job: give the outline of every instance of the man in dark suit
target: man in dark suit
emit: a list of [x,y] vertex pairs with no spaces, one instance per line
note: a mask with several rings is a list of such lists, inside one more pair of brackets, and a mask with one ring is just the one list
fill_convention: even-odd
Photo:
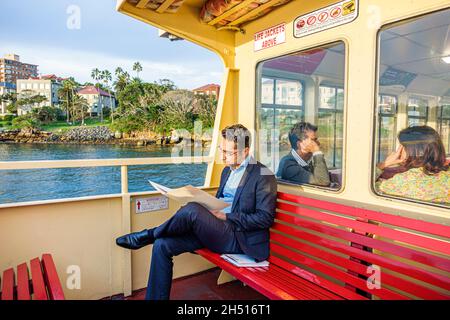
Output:
[[299,122],[292,127],[289,133],[289,140],[292,148],[290,152],[281,159],[276,176],[285,181],[301,184],[310,184],[322,186],[330,186],[330,179],[328,170],[323,153],[320,149],[320,145],[317,134],[317,127],[307,122]]
[[172,258],[182,253],[191,252],[205,247],[217,253],[244,253],[259,261],[267,259],[269,255],[269,229],[274,220],[277,194],[277,186],[275,177],[268,168],[256,161],[249,155],[249,151],[251,138],[248,129],[237,123],[222,130],[222,139],[220,147],[222,158],[227,166],[222,172],[220,184],[216,197],[231,205],[221,211],[210,211],[198,203],[191,202],[179,209],[168,221],[157,227],[125,235],[116,239],[117,245],[130,249],[138,249],[149,244],[153,244],[152,257],[146,299],[153,300],[169,299],[170,295],[173,265]]

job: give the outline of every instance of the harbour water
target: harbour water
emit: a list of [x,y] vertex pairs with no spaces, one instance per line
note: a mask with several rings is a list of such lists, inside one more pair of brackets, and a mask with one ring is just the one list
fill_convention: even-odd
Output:
[[[94,167],[88,168],[37,169],[29,170],[0,170],[0,204],[7,203],[66,198],[120,193],[121,189],[120,167]],[[172,154],[172,147],[155,145],[143,147],[108,145],[81,145],[59,144],[0,144],[0,161],[62,160],[73,159],[104,159],[125,158],[168,157]],[[148,182],[149,179],[169,187],[178,187],[188,184],[199,186],[203,185],[207,167],[206,163],[199,164],[175,164],[132,166],[128,166],[129,192],[154,191]],[[183,157],[183,152],[178,154]]]

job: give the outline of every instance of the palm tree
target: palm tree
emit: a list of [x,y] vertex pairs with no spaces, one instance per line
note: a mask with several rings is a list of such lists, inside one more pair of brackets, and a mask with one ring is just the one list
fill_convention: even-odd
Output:
[[130,81],[130,75],[127,73],[129,72],[124,72],[120,74],[119,74],[116,81],[114,83],[114,89],[117,94],[125,88],[126,86]]
[[101,107],[101,122],[103,122],[103,105],[101,102],[101,98],[99,81],[103,79],[102,71],[101,71],[97,68],[96,68],[92,70],[91,74],[91,78],[95,81],[96,81],[96,87],[98,91],[98,97],[99,95],[97,107]]
[[114,123],[114,109],[112,103],[112,94],[110,90],[109,83],[112,79],[111,71],[105,70],[103,71],[102,72],[102,78],[108,91],[109,95],[111,112],[111,122]]
[[86,99],[86,98],[83,97],[77,94],[75,94],[73,98],[73,101],[74,111],[79,111],[79,112],[81,115],[81,123],[83,126],[85,122],[85,118],[84,117],[86,112],[87,112],[89,105]]
[[115,70],[115,74],[117,78],[124,73],[124,71],[121,67],[117,67]]
[[71,104],[73,109],[73,103],[71,103],[73,99],[74,91],[76,85],[71,79],[67,79],[62,82],[62,86],[59,88],[58,93],[61,98],[62,101],[66,103],[67,123],[71,122],[70,121],[70,114]]
[[143,70],[142,66],[139,62],[135,62],[133,66],[133,72],[134,70],[137,74],[137,78],[139,78],[139,73]]
[[91,74],[91,78],[96,82],[96,86],[98,87],[99,80],[101,79],[101,71],[97,68],[96,68],[92,70]]

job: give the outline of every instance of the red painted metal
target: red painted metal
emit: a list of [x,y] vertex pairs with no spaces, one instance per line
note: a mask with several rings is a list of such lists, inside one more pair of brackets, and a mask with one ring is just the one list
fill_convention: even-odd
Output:
[[371,293],[381,298],[386,299],[402,300],[407,298],[401,295],[391,291],[382,287],[379,289],[369,289],[367,285],[366,281],[357,277],[351,275],[334,267],[332,267],[321,262],[312,259],[308,257],[297,252],[294,252],[278,245],[274,243],[271,243],[271,250],[275,252],[279,255],[287,256],[291,260],[295,261],[295,262],[332,277],[332,278],[348,283],[357,288],[363,291]]
[[206,249],[201,249],[196,251],[199,254],[240,280],[247,284],[254,289],[260,292],[269,298],[278,300],[281,299],[295,300],[302,299],[341,299],[336,295],[316,285],[316,291],[322,292],[321,295],[314,295],[312,291],[308,290],[305,290],[305,284],[312,285],[299,277],[296,282],[294,281],[285,282],[279,280],[284,279],[292,279],[289,275],[287,271],[272,265],[267,268],[240,268],[232,265],[221,258],[219,254],[214,253]]
[[[359,275],[364,275],[366,279],[370,274],[367,273],[367,266],[353,261],[314,247],[290,238],[288,238],[283,235],[275,233],[271,233],[271,239],[280,243],[294,248],[310,255],[331,263],[337,266],[346,268],[349,271],[353,271],[357,277]],[[388,273],[383,272],[382,280],[384,285],[388,285],[402,290],[422,299],[450,299],[450,297],[422,286],[388,274]]]
[[65,300],[64,294],[57,272],[52,256],[49,254],[43,254],[42,259],[42,265],[44,273],[44,278],[46,285],[48,289],[49,298],[52,300]]
[[3,272],[2,282],[2,286],[1,299],[4,300],[14,300],[14,271],[11,267]]
[[[442,255],[450,255],[450,243],[434,237],[450,238],[450,227],[446,226],[354,207],[278,192],[276,221],[271,230],[271,247],[270,266],[266,268],[238,268],[221,259],[219,255],[203,249],[197,252],[237,278],[272,299],[366,299],[365,292],[383,299],[450,299],[450,278],[436,269],[450,272],[450,260]],[[382,268],[382,284],[380,288],[369,288],[366,279],[370,276],[368,266],[377,266]],[[338,282],[328,280],[330,277]],[[390,254],[402,259],[394,258]]]
[[[332,227],[305,219],[299,216],[293,216],[279,212],[276,216],[276,219],[300,226],[300,227],[312,230],[351,242],[357,242],[374,249],[393,254],[397,256],[437,268],[445,271],[450,272],[450,263],[448,259],[436,256],[420,251],[414,250],[394,244],[348,232],[348,231]],[[448,282],[450,281],[448,278],[443,278]]]
[[[320,237],[316,235],[285,225],[279,223],[275,223],[272,229],[294,236],[323,247],[348,255],[354,256],[360,259],[390,270],[392,270],[401,274],[415,278],[424,282],[429,283],[447,290],[450,290],[450,279],[439,274],[435,274],[429,271],[421,269],[415,266],[411,265],[366,251],[360,250],[340,242]],[[270,235],[272,237],[274,233]]]
[[204,257],[230,274],[240,280],[244,282],[254,289],[261,293],[270,299],[279,300],[296,300],[297,297],[284,291],[271,283],[260,276],[256,276],[253,272],[245,269],[236,267],[228,263],[224,263],[225,261],[217,254],[210,251],[206,249],[200,249],[195,252]]
[[29,277],[28,268],[26,263],[23,263],[17,266],[17,300],[29,300],[31,299],[29,283]]
[[269,259],[270,262],[279,267],[303,279],[306,279],[307,283],[315,284],[317,288],[324,288],[337,295],[345,299],[356,300],[367,300],[366,298],[348,289],[317,275],[303,269],[298,266],[292,264],[273,255]]
[[35,258],[30,261],[31,276],[33,291],[33,299],[36,300],[48,300],[46,289],[44,281],[43,276],[41,265],[39,258]]
[[375,224],[368,224],[353,220],[336,216],[289,204],[277,202],[277,208],[281,210],[294,213],[321,221],[324,221],[338,225],[361,230],[391,239],[400,241],[421,247],[430,250],[450,255],[450,247],[447,242],[428,238],[413,234],[374,225]]
[[372,220],[396,226],[440,236],[445,237],[450,237],[450,227],[448,226],[432,223],[410,218],[397,216],[380,212],[359,208],[339,204],[305,197],[301,196],[278,192],[278,199],[297,203],[303,205],[331,211],[343,214]]

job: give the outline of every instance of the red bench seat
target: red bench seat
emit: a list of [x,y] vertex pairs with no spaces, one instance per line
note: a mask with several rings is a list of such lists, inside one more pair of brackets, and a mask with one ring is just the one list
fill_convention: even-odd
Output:
[[[15,280],[14,268],[10,268],[4,271],[1,281],[1,300],[64,300],[64,294],[56,269],[52,256],[49,254],[43,254],[41,261],[39,258],[35,258],[30,261],[30,270],[25,262],[17,266],[17,272],[16,283]],[[31,273],[31,280],[29,276],[29,269]]]
[[387,299],[391,300],[408,299],[450,299],[450,227],[448,226],[334,203],[285,193],[278,193],[276,221],[271,229],[271,254],[269,258],[270,266],[265,268],[238,268],[219,257],[221,256],[206,249],[195,251],[233,276],[271,299]]

